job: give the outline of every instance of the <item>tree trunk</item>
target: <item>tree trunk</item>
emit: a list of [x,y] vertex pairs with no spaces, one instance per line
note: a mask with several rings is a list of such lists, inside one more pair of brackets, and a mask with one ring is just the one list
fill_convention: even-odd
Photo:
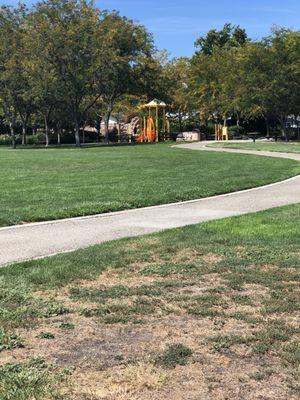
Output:
[[286,134],[284,124],[281,124],[281,130],[282,138],[285,138]]
[[285,118],[282,116],[281,115],[280,122],[281,128],[282,138],[286,140],[287,141],[288,141],[288,137],[286,133]]
[[27,131],[26,127],[26,123],[24,122],[22,125],[22,145],[26,145],[27,140],[26,139],[26,129]]
[[[118,131],[118,141],[119,143],[123,142],[123,139],[121,133],[121,126],[119,120],[118,121],[117,127]],[[131,133],[132,135],[132,132]]]
[[268,118],[265,118],[266,130],[267,135],[266,135],[269,140],[270,137],[270,126]]
[[49,129],[48,122],[47,113],[45,113],[44,117],[45,133],[45,138],[46,140],[45,147],[48,147],[49,145]]
[[108,144],[109,142],[109,123],[111,114],[111,110],[110,112],[109,110],[105,118],[105,143]]
[[16,143],[15,134],[15,130],[14,123],[12,122],[9,123],[10,130],[10,134],[12,142],[12,148],[15,149],[16,149]]
[[179,129],[181,134],[183,130],[182,127],[182,120],[181,113],[179,113]]
[[59,128],[57,132],[57,145],[60,145],[61,143],[61,129]]
[[289,142],[290,138],[290,134],[289,129],[286,129],[285,140],[287,142]]
[[97,118],[95,122],[95,129],[96,127],[98,141],[101,142],[101,127],[102,117],[98,116],[97,117]]
[[79,123],[77,118],[75,118],[75,141],[76,147],[80,147],[80,132]]

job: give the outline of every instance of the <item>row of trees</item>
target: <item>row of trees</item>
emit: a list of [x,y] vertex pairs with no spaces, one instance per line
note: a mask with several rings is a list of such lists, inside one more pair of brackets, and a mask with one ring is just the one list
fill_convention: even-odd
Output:
[[157,51],[151,35],[144,27],[114,12],[108,12],[95,8],[92,3],[81,0],[45,0],[28,9],[25,5],[0,8],[0,114],[9,127],[12,142],[14,147],[16,127],[22,126],[22,143],[26,143],[26,135],[29,127],[44,127],[46,147],[49,143],[50,132],[56,132],[58,143],[63,132],[73,132],[76,144],[80,146],[80,131],[87,123],[98,127],[101,120],[105,120],[105,140],[108,141],[109,119],[112,113],[120,120],[135,115],[138,104],[156,97],[169,104],[169,116],[175,123],[177,131],[189,126],[207,126],[209,121],[226,123],[229,119],[234,120],[237,126],[252,121],[264,121],[267,134],[272,122],[280,125],[282,134],[286,136],[286,120],[289,115],[300,116],[300,31],[275,28],[270,36],[258,42],[254,42],[249,39],[245,30],[227,23],[220,31],[212,30],[195,42],[196,52],[191,58],[178,58],[170,60],[167,53]]
[[287,136],[287,123],[288,116],[300,117],[300,32],[279,28],[274,28],[270,36],[258,42],[251,41],[244,30],[237,26],[226,24],[223,29],[219,31],[213,30],[196,41],[197,50],[195,54],[190,60],[186,59],[178,60],[172,65],[179,70],[184,78],[181,84],[181,89],[176,91],[179,96],[176,100],[192,115],[197,111],[202,122],[206,124],[209,119],[227,124],[228,119],[234,120],[238,126],[243,122],[265,120],[265,132],[270,135],[270,122],[279,125],[283,136]]
[[80,145],[80,128],[84,121],[104,117],[106,128],[106,141],[108,137],[108,120],[117,103],[127,97],[144,96],[146,100],[154,96],[159,96],[160,86],[161,65],[151,36],[144,27],[114,12],[109,13],[95,8],[92,3],[79,0],[45,0],[28,9],[22,4],[15,8],[3,6],[0,10],[0,114],[4,116],[5,122],[9,125],[13,146],[15,146],[15,135],[16,125],[21,123],[23,132],[23,144],[26,140],[26,133],[29,123],[40,126],[43,124],[46,138],[46,147],[49,143],[49,132],[55,130],[59,135],[62,129],[70,129],[74,131],[76,145]]

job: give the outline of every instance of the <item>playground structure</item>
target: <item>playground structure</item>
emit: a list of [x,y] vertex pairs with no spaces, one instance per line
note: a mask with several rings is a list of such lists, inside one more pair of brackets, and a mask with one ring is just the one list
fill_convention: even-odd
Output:
[[216,124],[215,127],[215,140],[218,141],[227,141],[229,140],[229,136],[228,127],[221,124]]
[[155,99],[148,103],[139,107],[143,111],[141,127],[142,127],[140,136],[135,140],[138,142],[149,142],[147,143],[159,142],[161,133],[164,141],[166,138],[166,134],[170,132],[170,124],[168,119],[166,116],[166,104],[163,102]]

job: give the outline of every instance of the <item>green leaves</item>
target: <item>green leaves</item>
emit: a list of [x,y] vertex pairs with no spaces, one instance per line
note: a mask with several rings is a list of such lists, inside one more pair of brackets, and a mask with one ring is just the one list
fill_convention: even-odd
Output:
[[114,12],[104,12],[94,7],[92,2],[56,0],[48,0],[37,4],[28,11],[22,6],[15,8],[2,7],[0,17],[0,83],[2,107],[5,111],[6,121],[14,127],[16,123],[16,118],[19,114],[22,121],[27,123],[30,115],[34,114],[34,119],[45,126],[46,144],[48,144],[50,129],[59,125],[69,130],[75,129],[76,144],[80,144],[79,131],[82,123],[96,113],[90,111],[97,104],[101,104],[103,114],[111,113],[117,101],[123,96],[137,93],[139,88],[140,64],[145,54],[151,58],[153,51],[152,38],[144,27]]
[[[284,134],[286,117],[290,115],[299,115],[299,93],[296,89],[300,84],[300,69],[299,65],[300,55],[300,33],[282,29],[275,30],[270,37],[260,42],[250,42],[242,35],[239,40],[239,45],[233,43],[235,35],[230,25],[219,32],[211,30],[205,38],[201,38],[198,44],[203,50],[196,53],[192,60],[191,81],[193,90],[197,95],[198,107],[208,115],[213,115],[221,120],[226,116],[233,116],[237,121],[241,118],[247,120],[261,118],[265,119],[267,124],[270,119],[276,120],[280,123]],[[237,31],[238,38],[242,32]]]

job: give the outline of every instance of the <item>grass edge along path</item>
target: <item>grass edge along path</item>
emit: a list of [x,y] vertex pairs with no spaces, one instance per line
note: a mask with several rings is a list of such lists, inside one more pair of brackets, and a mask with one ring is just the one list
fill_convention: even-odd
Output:
[[208,144],[207,147],[212,148],[224,148],[244,150],[268,151],[273,152],[279,152],[296,154],[300,154],[300,142],[266,142],[256,141],[255,143],[251,142],[232,142],[223,142]]

